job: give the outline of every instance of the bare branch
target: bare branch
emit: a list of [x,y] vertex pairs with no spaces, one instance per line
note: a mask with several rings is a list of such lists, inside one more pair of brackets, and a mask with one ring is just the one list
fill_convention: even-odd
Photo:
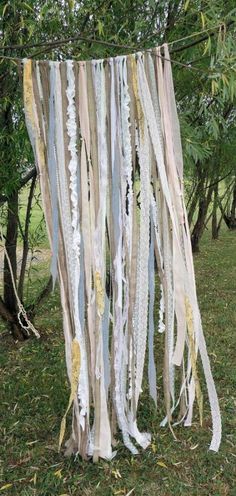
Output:
[[233,170],[232,168],[230,171],[230,172],[225,175],[217,180],[217,181],[208,185],[204,188],[205,190],[209,188],[211,188],[215,186],[226,178],[232,174]]
[[[173,48],[171,49],[171,53],[175,53],[180,52],[187,49],[197,45],[205,41],[210,37],[212,37],[214,36],[216,32],[215,28],[213,28],[212,32],[209,32],[204,35],[201,37],[193,41],[188,44],[185,44],[179,47]],[[225,24],[225,25],[227,29],[235,23],[235,21],[233,20],[231,20],[226,23]]]

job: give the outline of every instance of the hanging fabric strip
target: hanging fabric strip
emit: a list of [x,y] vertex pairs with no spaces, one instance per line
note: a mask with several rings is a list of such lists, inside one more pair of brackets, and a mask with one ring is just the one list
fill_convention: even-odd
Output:
[[106,271],[105,248],[106,203],[107,197],[106,191],[108,179],[107,143],[106,130],[106,102],[105,75],[102,61],[93,62],[93,79],[96,108],[97,126],[97,133],[98,139],[97,143],[98,157],[98,178],[99,182],[98,203],[98,208],[93,243],[94,241],[94,261],[95,267],[94,280],[96,304],[96,322],[95,326],[96,340],[95,385],[95,422],[94,451],[93,458],[96,462],[100,456],[109,459],[112,457],[111,443],[111,435],[106,396],[104,373],[102,326],[102,318],[105,308],[105,279]]
[[[190,234],[184,201],[183,180],[183,162],[180,134],[168,48],[164,44],[164,59],[159,47],[150,52],[112,58],[105,60],[53,62],[24,60],[24,102],[26,123],[39,175],[43,206],[52,255],[51,270],[54,286],[57,276],[60,285],[67,371],[71,385],[72,427],[70,438],[66,443],[66,454],[79,454],[84,458],[92,457],[95,462],[100,458],[111,459],[115,454],[113,448],[118,427],[122,435],[124,445],[134,454],[138,454],[138,445],[145,449],[151,441],[151,434],[139,430],[139,405],[143,392],[143,380],[146,357],[148,361],[147,371],[150,396],[158,409],[162,399],[157,394],[160,363],[163,369],[165,417],[161,422],[162,426],[168,424],[171,430],[178,424],[191,425],[196,401],[201,425],[203,416],[203,398],[197,357],[201,357],[212,415],[213,431],[210,449],[218,451],[221,439],[221,420],[218,399],[210,367],[197,299]],[[73,348],[76,341],[80,352],[80,366],[75,365]],[[157,351],[156,337],[164,343]],[[61,441],[64,435],[65,417],[62,422]],[[160,352],[163,348],[164,360]],[[176,366],[181,368],[176,374]]]
[[[52,236],[52,253],[51,272],[53,280],[53,286],[54,288],[57,275],[57,268],[58,246],[58,232],[59,228],[58,221],[59,223],[58,210],[57,185],[56,156],[55,153],[55,122],[56,118],[55,111],[54,99],[55,77],[55,66],[52,64],[50,64],[50,88],[49,111],[49,119],[48,142],[48,149],[47,147],[48,158],[47,156],[50,183],[51,193],[52,217],[52,225],[53,229]],[[38,73],[38,84],[40,84],[40,77]],[[40,97],[43,98],[43,95]]]
[[156,369],[154,355],[154,329],[155,331],[154,322],[154,312],[155,290],[155,274],[154,265],[155,261],[154,254],[154,229],[153,220],[150,215],[151,223],[151,229],[150,227],[151,235],[150,247],[149,256],[149,313],[149,334],[148,338],[149,350],[148,373],[150,395],[153,399],[157,407],[157,396],[156,373]]

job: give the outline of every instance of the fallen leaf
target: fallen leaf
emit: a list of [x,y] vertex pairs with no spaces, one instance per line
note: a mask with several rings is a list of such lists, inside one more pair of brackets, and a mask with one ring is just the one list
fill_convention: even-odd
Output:
[[34,440],[36,441],[27,442],[26,445],[29,446],[30,446],[38,442],[38,440]]
[[13,484],[9,483],[7,484],[6,484],[0,488],[0,491],[7,489],[13,486],[11,485]]
[[164,462],[162,461],[158,461],[157,464],[158,465],[161,467],[166,468],[168,468]]
[[62,472],[61,474],[62,470],[63,469],[60,469],[54,472],[54,476],[55,476],[61,479],[62,477]]
[[121,480],[122,477],[118,469],[114,470],[111,471],[113,472],[111,472],[117,480],[119,477]]
[[152,443],[151,446],[151,448],[154,454],[156,453],[157,449],[157,448],[156,444]]
[[31,479],[30,478],[30,482],[33,482],[36,487],[37,477],[37,475],[35,471],[34,477]]
[[130,496],[133,492],[135,488],[135,487],[131,489],[126,495],[126,496]]
[[195,450],[198,446],[199,445],[197,442],[197,444],[189,448],[192,450]]

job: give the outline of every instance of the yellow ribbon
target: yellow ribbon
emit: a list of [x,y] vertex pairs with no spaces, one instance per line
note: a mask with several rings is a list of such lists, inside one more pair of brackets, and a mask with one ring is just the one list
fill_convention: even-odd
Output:
[[38,156],[38,160],[42,165],[42,167],[45,167],[45,153],[43,140],[41,139],[39,126],[37,114],[36,116],[35,111],[35,104],[33,83],[32,74],[33,76],[32,60],[28,59],[30,60],[25,61],[24,65],[23,82],[24,104],[26,119],[32,131],[35,142],[35,146]]
[[80,369],[81,361],[80,347],[79,343],[75,337],[72,342],[71,352],[72,358],[72,362],[71,385],[71,390],[68,405],[65,413],[62,419],[61,423],[59,439],[59,444],[58,451],[60,451],[61,445],[65,434],[66,422],[66,418],[75,397],[77,393],[79,378]]
[[100,315],[103,315],[104,311],[104,290],[102,284],[101,274],[97,271],[95,272],[94,281],[96,293],[96,297],[98,310]]
[[33,93],[32,72],[32,62],[31,60],[27,60],[24,64],[23,87],[24,85],[24,103],[25,111],[27,112],[27,116],[32,126],[33,126],[34,122],[33,101]]
[[141,136],[143,137],[144,131],[144,114],[142,109],[141,102],[139,96],[138,88],[137,69],[137,64],[133,56],[132,55],[128,57],[130,57],[131,67],[132,80],[134,95],[136,103],[137,111],[137,115],[139,123],[140,131]]

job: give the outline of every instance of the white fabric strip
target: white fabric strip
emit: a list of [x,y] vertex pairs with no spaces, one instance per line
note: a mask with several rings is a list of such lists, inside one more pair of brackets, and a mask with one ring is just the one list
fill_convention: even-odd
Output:
[[150,246],[149,253],[149,267],[148,271],[149,283],[149,307],[148,311],[149,317],[149,323],[148,346],[149,355],[148,364],[148,369],[149,389],[150,395],[153,399],[156,406],[157,406],[157,394],[156,375],[156,371],[154,355],[154,313],[155,291],[155,269],[154,262],[155,264],[154,249],[154,226],[152,216],[150,216],[151,222],[150,230],[151,234]]
[[116,286],[116,297],[113,289],[115,299],[113,303],[114,311],[114,324],[113,328],[114,344],[114,368],[115,388],[114,395],[116,412],[118,424],[122,432],[123,439],[125,446],[134,454],[139,453],[129,438],[129,433],[128,422],[125,413],[124,395],[122,389],[122,383],[123,377],[122,370],[125,341],[123,327],[122,302],[123,275],[122,260],[122,222],[121,203],[122,199],[120,186],[121,182],[118,172],[119,161],[117,162],[119,151],[119,145],[120,135],[118,125],[118,111],[116,103],[115,94],[117,86],[117,74],[114,59],[110,59],[110,66],[111,83],[110,90],[110,115],[111,137],[111,164],[112,186],[112,193],[111,197],[112,205],[112,216],[114,236],[114,242],[115,250],[113,263],[114,271],[114,278]]
[[[71,236],[72,238],[72,246],[68,247],[70,253],[69,257],[73,260],[72,277],[72,281],[74,305],[74,314],[75,328],[80,347],[81,358],[80,377],[78,392],[80,403],[80,423],[83,429],[85,428],[85,417],[88,412],[89,406],[88,374],[87,367],[87,357],[85,341],[81,327],[79,307],[79,292],[80,270],[80,224],[78,202],[78,193],[77,188],[78,182],[77,178],[78,162],[78,158],[76,142],[76,123],[75,100],[75,79],[72,61],[67,61],[66,65],[67,71],[67,88],[66,93],[68,101],[67,110],[67,121],[66,125],[69,138],[69,142],[68,149],[70,153],[70,161],[68,167],[70,174],[70,182],[69,186],[70,190],[71,209],[70,220],[65,218],[65,223],[69,221],[72,228]],[[61,177],[63,177],[64,187],[63,195],[69,210],[69,200],[66,194],[67,190],[65,171],[61,167]],[[57,109],[59,114],[61,105],[58,91],[57,96],[58,105]],[[61,131],[61,122],[58,130]],[[62,210],[64,216],[64,204]],[[57,74],[59,81],[59,71]]]

